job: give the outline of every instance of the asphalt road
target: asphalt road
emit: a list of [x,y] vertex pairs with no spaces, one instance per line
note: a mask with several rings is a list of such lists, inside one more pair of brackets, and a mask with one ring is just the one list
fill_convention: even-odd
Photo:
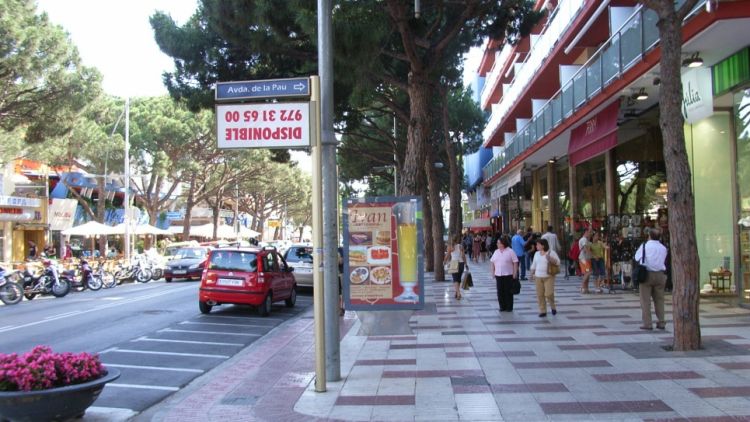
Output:
[[64,298],[44,297],[9,306],[0,306],[0,353],[23,353],[38,345],[49,345],[56,352],[66,351],[99,353],[104,365],[122,372],[119,379],[107,385],[94,406],[101,408],[119,408],[140,412],[163,400],[186,385],[192,380],[223,362],[283,322],[300,314],[313,303],[310,292],[299,292],[296,308],[286,308],[282,302],[275,304],[270,317],[260,317],[255,310],[248,307],[225,306],[215,307],[210,315],[201,315],[196,304],[199,283],[174,281],[168,284],[160,281],[143,284],[124,284],[111,289],[71,293]]

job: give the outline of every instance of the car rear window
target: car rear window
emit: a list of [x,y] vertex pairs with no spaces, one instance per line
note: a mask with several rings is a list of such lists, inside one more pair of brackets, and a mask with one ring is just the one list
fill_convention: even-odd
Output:
[[313,251],[312,247],[291,247],[287,252],[285,260],[289,263],[298,263],[296,262],[312,263],[313,259],[312,255]]
[[181,248],[174,252],[174,259],[195,259],[204,258],[207,253],[207,248]]
[[240,251],[230,251],[216,250],[211,255],[210,261],[208,265],[208,269],[225,270],[238,271],[253,272],[257,272],[257,257],[254,252]]

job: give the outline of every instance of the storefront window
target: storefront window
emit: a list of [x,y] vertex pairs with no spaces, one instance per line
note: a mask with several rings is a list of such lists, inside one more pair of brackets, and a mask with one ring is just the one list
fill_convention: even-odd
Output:
[[605,165],[604,156],[599,156],[581,164],[576,167],[577,200],[578,208],[576,215],[579,219],[591,220],[592,219],[603,219],[606,215],[606,204]]
[[[657,123],[653,121],[654,127],[637,137],[619,145],[614,151],[616,174],[616,215],[638,215],[645,217],[656,218],[659,209],[666,207],[666,195],[668,188],[662,150],[662,139]],[[627,125],[635,125],[642,124],[641,122],[628,123]],[[624,126],[623,131],[635,130]]]
[[740,254],[740,277],[736,278],[741,292],[740,301],[744,304],[750,304],[750,88],[734,93],[734,116],[737,138],[737,186],[739,198],[740,236],[739,242]]
[[[4,231],[1,227],[0,230],[0,261],[4,260],[5,246]],[[2,222],[0,222],[0,225],[2,225]]]
[[569,169],[567,163],[559,166],[561,170],[558,170],[556,182],[557,180],[558,214],[561,219],[570,215],[569,179],[568,181],[569,173]]

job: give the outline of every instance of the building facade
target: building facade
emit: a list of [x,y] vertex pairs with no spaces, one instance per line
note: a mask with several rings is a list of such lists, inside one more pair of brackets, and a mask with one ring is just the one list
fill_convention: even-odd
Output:
[[[542,232],[550,224],[561,234],[565,248],[584,227],[592,227],[608,237],[612,250],[612,261],[628,261],[649,227],[661,227],[669,244],[667,193],[669,189],[662,152],[663,145],[659,125],[660,48],[656,14],[635,1],[623,0],[540,0],[535,6],[549,12],[529,36],[512,45],[487,41],[478,73],[484,79],[480,105],[491,115],[484,132],[484,147],[493,149],[493,158],[483,169],[483,185],[490,190],[489,202],[497,204],[499,215],[506,216],[505,231],[531,228]],[[750,127],[750,59],[745,28],[750,22],[750,1],[700,2],[683,23],[683,86],[686,145],[691,166],[696,204],[696,234],[701,265],[701,285],[713,281],[716,288],[729,295],[736,294],[742,303],[750,304],[750,175],[746,161],[750,159]]]

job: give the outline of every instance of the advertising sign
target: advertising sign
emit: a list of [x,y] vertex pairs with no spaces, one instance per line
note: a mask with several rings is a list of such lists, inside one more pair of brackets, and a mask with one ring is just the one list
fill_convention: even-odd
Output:
[[342,280],[346,309],[357,310],[389,310],[424,309],[424,286],[423,261],[423,244],[421,202],[417,197],[385,197],[347,200],[343,217],[344,237],[344,266]]
[[50,228],[51,231],[61,231],[69,229],[73,227],[74,219],[78,202],[76,199],[52,199],[51,204],[49,208]]
[[683,96],[682,113],[686,123],[692,124],[712,115],[713,111],[712,75],[710,68],[696,68],[687,71],[681,76],[682,82]]
[[308,102],[285,103],[255,103],[216,105],[218,147],[222,149],[243,148],[279,148],[310,147],[310,107]]

